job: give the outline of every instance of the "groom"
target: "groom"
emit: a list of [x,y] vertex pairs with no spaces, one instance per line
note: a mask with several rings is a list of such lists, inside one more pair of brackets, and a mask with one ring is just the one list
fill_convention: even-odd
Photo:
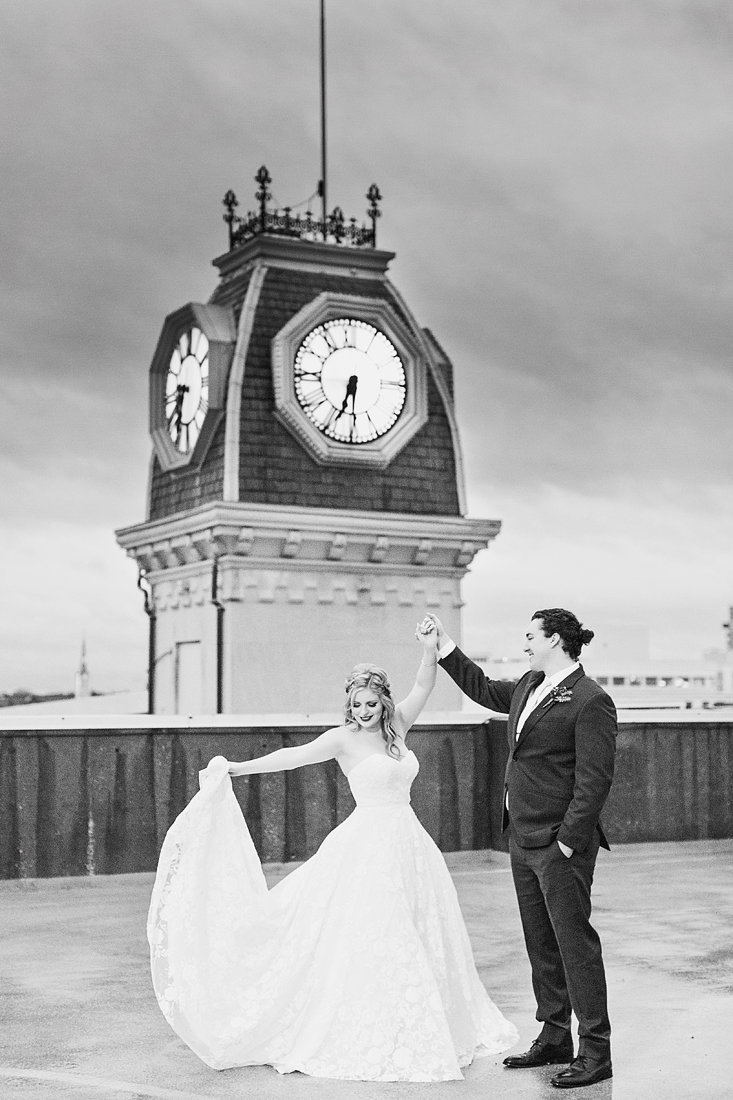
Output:
[[[581,648],[594,637],[570,611],[554,608],[535,612],[525,633],[530,670],[516,682],[491,680],[446,635],[440,620],[430,614],[437,630],[440,663],[467,696],[480,705],[508,715],[508,762],[506,767],[503,828],[508,829],[511,865],[542,1030],[527,1052],[503,1060],[509,1069],[572,1063],[550,1079],[558,1089],[585,1086],[611,1077],[610,1035],[604,967],[599,937],[590,922],[592,879],[599,846],[609,847],[598,820],[612,782],[617,724],[613,701],[595,681],[586,676],[578,660]],[[579,1053],[574,1059],[571,1025],[571,1008],[579,1023]]]

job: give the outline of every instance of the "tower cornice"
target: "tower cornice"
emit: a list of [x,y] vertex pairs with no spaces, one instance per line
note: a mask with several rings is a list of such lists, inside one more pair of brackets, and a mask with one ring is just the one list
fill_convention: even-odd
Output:
[[394,258],[395,252],[371,248],[367,249],[265,233],[249,239],[238,247],[215,258],[212,263],[219,271],[222,281],[227,281],[257,264],[308,271],[328,271],[336,274],[383,279],[389,264]]
[[291,569],[338,562],[340,569],[375,572],[404,568],[461,577],[477,553],[488,546],[500,531],[501,522],[494,520],[378,512],[364,512],[237,503],[215,503],[165,519],[123,528],[115,532],[119,545],[149,574],[212,560],[227,554],[252,564]]

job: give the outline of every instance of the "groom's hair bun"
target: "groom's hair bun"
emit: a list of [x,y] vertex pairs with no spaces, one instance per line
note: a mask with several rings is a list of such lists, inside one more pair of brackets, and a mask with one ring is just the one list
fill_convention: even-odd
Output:
[[576,616],[568,610],[559,608],[537,610],[533,613],[532,618],[542,620],[543,633],[548,637],[557,633],[561,639],[563,649],[573,661],[578,659],[582,646],[587,644],[594,638],[594,631],[584,628]]

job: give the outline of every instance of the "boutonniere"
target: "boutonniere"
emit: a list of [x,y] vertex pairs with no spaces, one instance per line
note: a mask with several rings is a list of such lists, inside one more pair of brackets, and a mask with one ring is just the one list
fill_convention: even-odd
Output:
[[572,700],[572,690],[561,685],[555,685],[551,690],[544,705],[544,706],[548,706],[553,703],[566,703]]

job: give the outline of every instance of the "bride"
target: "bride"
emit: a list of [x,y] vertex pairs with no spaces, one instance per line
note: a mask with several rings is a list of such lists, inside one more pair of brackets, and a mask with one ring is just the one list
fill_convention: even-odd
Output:
[[[200,790],[170,828],[162,848],[148,919],[153,984],[161,1009],[176,1033],[212,1068],[268,1064],[282,1073],[297,1071],[323,1078],[413,1082],[461,1079],[461,1071],[477,1056],[497,1053],[516,1043],[517,1033],[488,996],[478,976],[456,893],[443,857],[410,808],[410,788],[420,766],[405,740],[431,693],[436,679],[437,646],[434,626],[427,618],[415,631],[424,651],[413,689],[395,706],[385,671],[373,665],[357,665],[347,680],[343,723],[302,746],[280,749],[260,758],[233,764],[217,756],[200,775]],[[328,835],[317,852],[269,890],[232,787],[231,777],[291,769],[336,758],[347,777],[357,808]]]

